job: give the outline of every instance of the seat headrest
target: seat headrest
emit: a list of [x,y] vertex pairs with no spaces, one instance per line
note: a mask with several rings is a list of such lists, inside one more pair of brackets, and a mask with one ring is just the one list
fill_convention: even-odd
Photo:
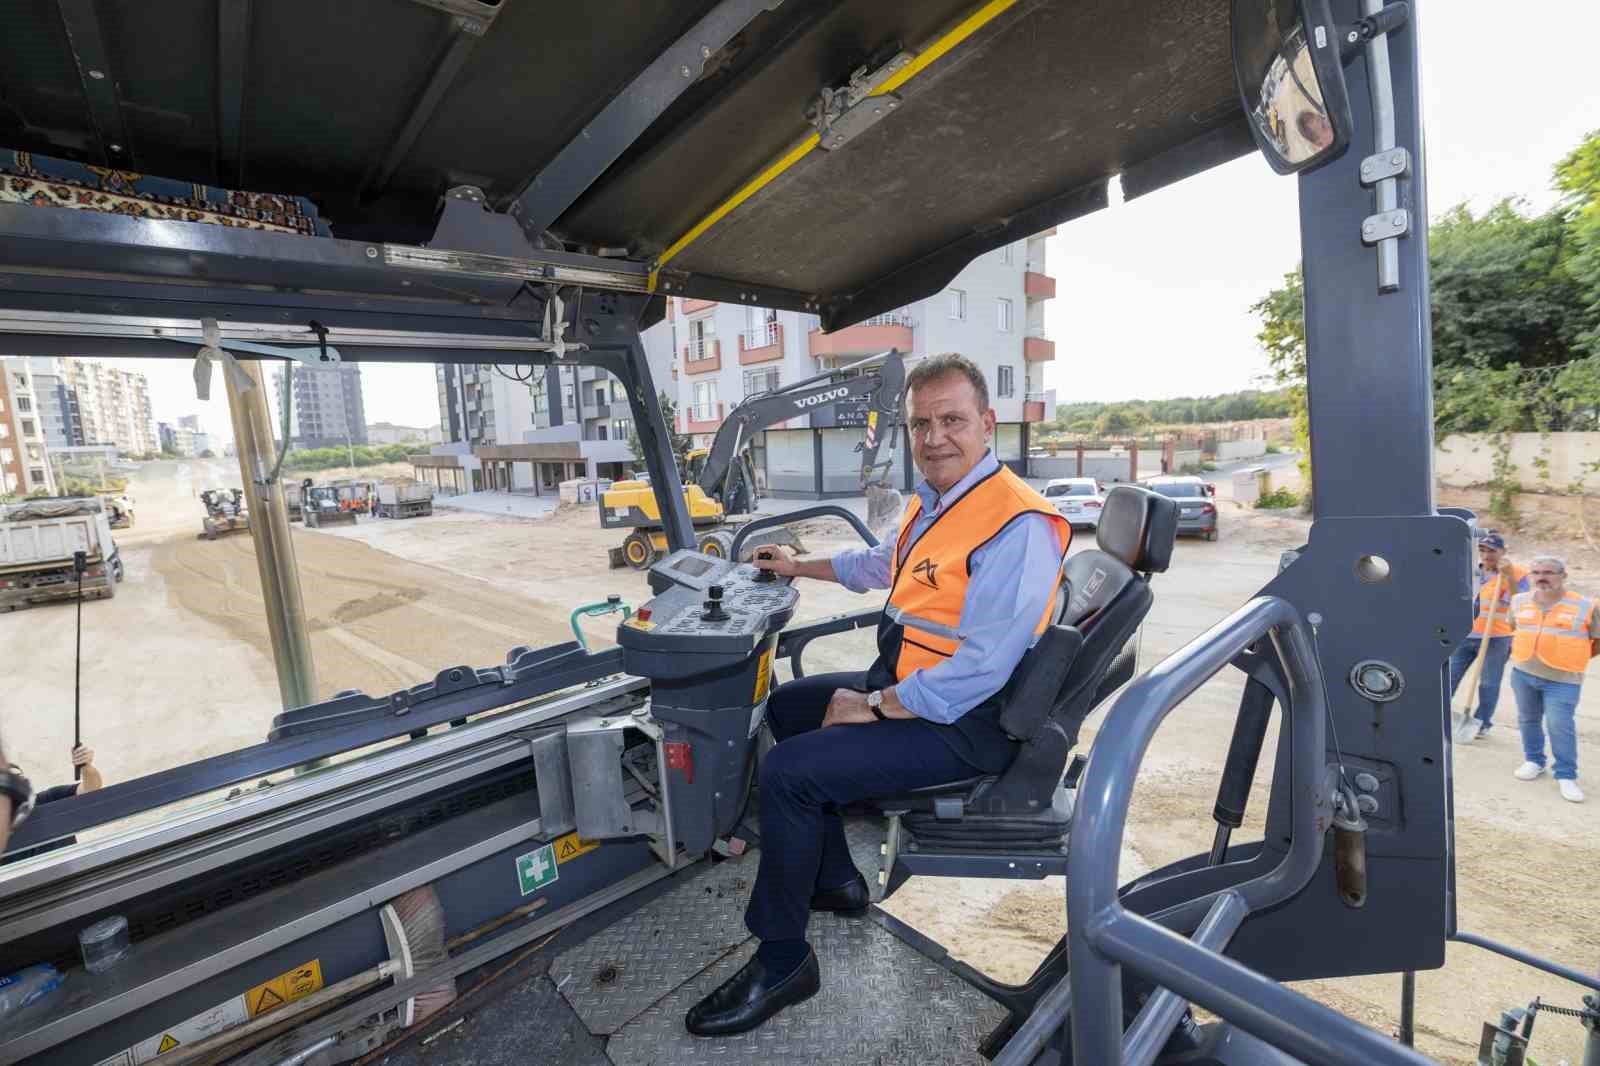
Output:
[[1150,573],[1164,572],[1170,564],[1176,539],[1179,508],[1175,500],[1144,488],[1130,485],[1118,485],[1111,489],[1105,499],[1097,531],[1098,547],[1136,571]]

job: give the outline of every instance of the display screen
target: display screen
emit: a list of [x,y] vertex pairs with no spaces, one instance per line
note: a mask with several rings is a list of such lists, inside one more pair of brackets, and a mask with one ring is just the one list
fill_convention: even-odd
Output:
[[673,564],[673,569],[694,577],[700,576],[712,569],[713,564],[704,560],[690,556],[684,558]]

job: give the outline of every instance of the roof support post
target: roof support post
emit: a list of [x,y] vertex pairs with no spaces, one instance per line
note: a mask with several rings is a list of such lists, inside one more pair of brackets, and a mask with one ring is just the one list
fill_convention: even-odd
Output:
[[217,121],[216,166],[218,183],[240,189],[244,184],[244,158],[243,123],[252,16],[252,0],[218,0],[217,71]]

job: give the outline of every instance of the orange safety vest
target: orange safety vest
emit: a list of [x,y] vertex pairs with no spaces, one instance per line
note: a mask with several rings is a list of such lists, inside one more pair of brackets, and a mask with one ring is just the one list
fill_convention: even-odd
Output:
[[[1495,606],[1495,619],[1493,631],[1490,635],[1496,637],[1512,636],[1514,629],[1511,616],[1511,601],[1518,593],[1517,588],[1529,573],[1525,568],[1512,564],[1513,576],[1509,583],[1497,573],[1485,575],[1480,571],[1476,598],[1478,611],[1473,624],[1473,634],[1480,636],[1486,631],[1491,606]],[[1500,578],[1497,607],[1489,593],[1494,589],[1496,578]]]
[[[1044,514],[1055,525],[1063,557],[1071,538],[1070,523],[1042,496],[1009,469],[1003,466],[977,483],[929,525],[914,542],[910,540],[912,529],[921,511],[921,498],[913,496],[903,517],[891,571],[891,588],[884,620],[900,627],[899,648],[883,648],[885,660],[893,662],[897,682],[917,670],[931,668],[951,657],[961,644],[959,623],[970,580],[970,561],[973,554],[1023,514]],[[1032,630],[1037,635],[1048,625],[1054,602],[1053,595]],[[1059,587],[1059,569],[1054,581]]]
[[1514,662],[1529,662],[1535,657],[1552,669],[1574,673],[1584,673],[1591,657],[1590,625],[1595,608],[1595,600],[1568,591],[1547,610],[1542,610],[1531,593],[1520,594],[1512,600],[1515,629],[1510,656]]

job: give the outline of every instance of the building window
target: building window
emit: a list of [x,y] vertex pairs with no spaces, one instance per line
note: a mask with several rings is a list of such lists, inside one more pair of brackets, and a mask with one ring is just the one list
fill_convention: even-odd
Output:
[[1000,397],[1010,397],[1014,395],[1014,369],[1010,366],[998,366],[997,371],[997,382],[996,395]]
[[18,396],[16,399],[16,407],[19,412],[28,412],[32,410],[32,402],[30,397],[24,396]]
[[21,420],[21,432],[24,437],[36,436],[36,429],[34,421],[30,420]]
[[1000,249],[1001,262],[1010,266],[1014,261],[1014,244],[1008,243]]
[[703,422],[713,420],[716,416],[716,382],[696,382],[694,390],[695,402],[692,409],[691,417],[694,421]]
[[690,320],[689,327],[688,360],[708,359],[712,354],[716,330],[714,316],[707,316]]
[[779,368],[765,369],[746,371],[743,376],[743,395],[747,398],[753,395],[774,390],[778,388],[781,382],[781,372]]
[[607,402],[607,391],[605,385],[602,384],[595,387],[594,400],[596,406],[604,406]]
[[0,465],[12,465],[15,459],[15,455],[11,448],[0,448]]
[[45,474],[42,468],[30,468],[30,479],[32,484],[37,485],[43,485],[45,482]]
[[966,316],[966,294],[964,290],[950,289],[946,291],[947,305],[947,317],[954,320],[964,320]]
[[625,440],[629,438],[632,433],[632,427],[631,420],[627,419],[616,419],[611,422],[613,438],[619,440]]
[[1012,301],[1008,298],[999,298],[996,302],[996,324],[999,331],[1007,333],[1012,332]]

